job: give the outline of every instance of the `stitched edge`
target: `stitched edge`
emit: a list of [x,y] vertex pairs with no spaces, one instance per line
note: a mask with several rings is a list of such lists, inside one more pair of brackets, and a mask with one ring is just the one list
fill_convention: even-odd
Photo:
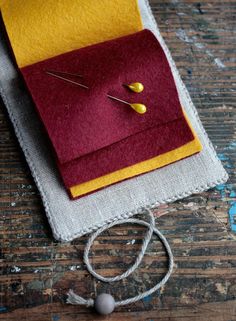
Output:
[[0,86],[0,93],[7,108],[9,115],[14,127],[15,131],[17,137],[31,171],[33,177],[41,195],[46,214],[52,229],[53,236],[60,241],[68,242],[83,235],[90,233],[105,225],[118,220],[128,218],[141,212],[146,210],[155,208],[161,204],[169,203],[188,196],[192,194],[202,192],[219,184],[226,182],[228,178],[228,174],[223,168],[221,163],[217,156],[216,152],[201,122],[196,109],[192,101],[185,85],[184,85],[177,68],[167,47],[161,35],[149,4],[148,0],[144,0],[151,19],[155,26],[156,30],[160,36],[159,41],[165,53],[172,68],[176,74],[179,85],[186,95],[189,104],[203,133],[206,138],[208,145],[211,149],[216,159],[224,172],[224,175],[219,179],[213,182],[198,186],[185,192],[177,194],[170,198],[160,200],[149,205],[141,206],[134,210],[124,214],[118,215],[106,220],[99,224],[94,225],[89,228],[80,230],[79,232],[68,235],[58,232],[57,223],[52,213],[43,187],[38,179],[37,172],[37,168],[35,167],[23,138],[16,119],[15,119],[10,107],[11,105],[2,88]]
[[[42,200],[47,217],[50,223],[56,226],[57,224],[53,216],[52,216],[50,207],[48,202],[46,193],[38,178],[38,174],[37,173],[38,171],[34,164],[34,163],[31,159],[30,153],[27,148],[21,133],[21,131],[19,128],[18,123],[13,114],[11,111],[11,105],[7,97],[4,92],[3,88],[0,85],[0,94],[4,103],[7,108],[8,113],[14,128],[16,136],[23,151],[27,162],[30,169],[35,182],[42,198]],[[59,240],[58,236],[61,234],[59,233],[54,234],[53,228],[52,230],[53,234],[55,238]]]

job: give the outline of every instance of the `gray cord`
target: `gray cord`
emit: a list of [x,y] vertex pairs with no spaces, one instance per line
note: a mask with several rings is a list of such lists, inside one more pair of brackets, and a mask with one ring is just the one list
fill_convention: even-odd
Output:
[[[163,286],[168,280],[173,270],[173,266],[174,262],[172,252],[167,240],[164,236],[155,226],[155,220],[153,215],[151,211],[148,211],[148,214],[150,222],[132,218],[120,220],[111,223],[99,229],[90,236],[86,245],[83,258],[85,263],[88,270],[94,277],[103,282],[112,282],[119,281],[127,277],[138,268],[145,254],[148,245],[152,237],[153,233],[157,235],[164,246],[166,250],[169,259],[168,266],[168,270],[166,274],[161,281],[152,288],[134,297],[130,298],[120,301],[115,301],[115,306],[123,306],[140,300],[153,293]],[[136,224],[148,227],[147,233],[144,238],[140,253],[138,255],[134,263],[127,271],[120,275],[113,277],[104,277],[96,273],[93,269],[89,261],[89,252],[92,245],[97,236],[101,234],[104,231],[114,226],[123,224],[128,223]],[[68,294],[67,303],[71,304],[78,305],[94,306],[94,299],[85,299],[78,295],[73,292],[73,290],[69,290]]]

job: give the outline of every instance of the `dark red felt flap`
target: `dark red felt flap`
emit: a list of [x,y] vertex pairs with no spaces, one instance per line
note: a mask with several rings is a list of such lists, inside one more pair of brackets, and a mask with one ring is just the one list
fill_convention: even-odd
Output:
[[58,164],[59,169],[65,185],[68,188],[91,180],[141,162],[171,151],[188,143],[194,139],[193,133],[189,127],[187,122],[184,117],[160,126],[154,127],[131,136],[125,139],[90,154],[88,154],[73,161],[62,164]]
[[[183,116],[174,80],[166,57],[159,43],[153,34],[149,30],[144,30],[135,34],[70,52],[21,69],[25,80],[54,147],[60,163],[68,162],[118,142],[128,137],[156,126],[162,125],[177,119]],[[55,78],[45,73],[45,70],[54,70],[82,74],[84,78],[76,80],[90,87],[89,91]],[[129,106],[109,99],[106,94],[110,94],[127,101],[144,103],[148,110],[146,114],[142,115],[136,113]],[[139,81],[145,85],[145,90],[141,94],[132,93],[122,85]]]

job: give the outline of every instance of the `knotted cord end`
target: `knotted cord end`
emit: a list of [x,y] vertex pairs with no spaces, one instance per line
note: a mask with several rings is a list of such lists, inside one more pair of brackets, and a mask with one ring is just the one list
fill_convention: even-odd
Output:
[[67,298],[66,302],[67,304],[78,305],[85,305],[87,307],[93,307],[94,305],[94,301],[93,299],[89,299],[85,300],[85,299],[78,295],[71,289],[70,289],[67,294],[68,297]]

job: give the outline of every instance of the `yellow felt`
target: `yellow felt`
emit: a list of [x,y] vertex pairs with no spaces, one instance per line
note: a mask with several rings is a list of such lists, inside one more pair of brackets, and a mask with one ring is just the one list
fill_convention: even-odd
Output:
[[193,129],[186,115],[185,116],[186,120],[188,123],[194,135],[194,140],[176,149],[153,158],[136,164],[103,176],[81,184],[74,186],[69,189],[72,197],[75,198],[107,186],[129,178],[148,172],[167,165],[182,159],[188,157],[201,151],[202,147],[201,143]]
[[3,18],[13,50],[19,67],[23,67],[69,51],[107,40],[116,38],[137,32],[143,29],[140,15],[137,0],[33,0],[0,0],[0,4]]

